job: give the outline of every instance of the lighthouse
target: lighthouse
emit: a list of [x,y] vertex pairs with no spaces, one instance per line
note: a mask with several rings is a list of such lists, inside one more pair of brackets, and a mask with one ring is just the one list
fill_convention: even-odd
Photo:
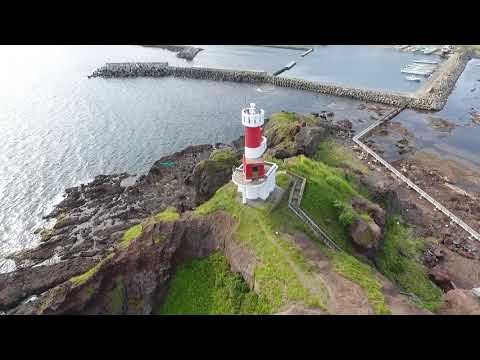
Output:
[[248,108],[242,109],[242,124],[244,128],[244,154],[242,164],[232,172],[232,180],[237,186],[238,190],[242,195],[242,201],[245,205],[248,200],[267,200],[270,194],[275,188],[275,178],[278,167],[276,164],[264,161],[262,157],[267,147],[267,138],[262,135],[264,122],[264,109],[257,109],[255,104],[251,103]]

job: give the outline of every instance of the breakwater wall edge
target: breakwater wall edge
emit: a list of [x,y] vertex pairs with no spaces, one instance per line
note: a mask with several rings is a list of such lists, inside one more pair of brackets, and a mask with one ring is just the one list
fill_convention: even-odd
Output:
[[467,63],[474,55],[470,52],[459,52],[450,57],[432,76],[432,80],[428,82],[428,86],[423,86],[421,91],[411,94],[390,93],[368,89],[357,88],[328,83],[318,82],[301,79],[273,76],[264,71],[260,71],[198,67],[183,67],[169,66],[167,62],[131,63],[109,63],[93,72],[89,77],[115,78],[130,77],[165,77],[169,76],[181,78],[202,79],[220,81],[242,82],[256,84],[267,84],[336,96],[348,97],[368,102],[373,102],[400,107],[407,107],[415,109],[437,111],[442,109],[458,78],[461,74]]

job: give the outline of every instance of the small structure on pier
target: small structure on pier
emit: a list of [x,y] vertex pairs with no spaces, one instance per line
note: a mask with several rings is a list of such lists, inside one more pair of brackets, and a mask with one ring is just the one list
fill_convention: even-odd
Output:
[[258,200],[256,199],[266,200],[276,187],[275,182],[276,172],[278,168],[276,164],[264,161],[262,157],[267,147],[267,138],[262,135],[264,120],[264,110],[256,108],[255,104],[251,102],[250,107],[242,110],[242,124],[244,127],[244,154],[242,164],[232,172],[232,180],[237,186],[238,190],[242,195],[242,201],[245,205],[248,200]]

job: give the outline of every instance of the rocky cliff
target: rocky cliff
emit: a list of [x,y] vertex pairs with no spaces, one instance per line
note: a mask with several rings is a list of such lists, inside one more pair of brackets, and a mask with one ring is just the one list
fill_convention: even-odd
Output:
[[[223,177],[219,177],[217,172],[210,173],[210,168],[205,169],[198,180],[193,172],[198,164],[205,160],[215,163],[209,156],[218,149],[230,149],[234,152],[236,148],[223,144],[207,145],[192,146],[171,155],[163,157],[154,164],[148,174],[137,177],[126,173],[110,175],[99,175],[90,183],[67,189],[63,199],[47,217],[57,220],[52,228],[38,230],[42,241],[37,247],[12,254],[11,259],[15,261],[17,271],[6,274],[0,274],[0,310],[4,310],[16,305],[33,295],[37,295],[62,283],[69,279],[90,269],[114,250],[127,229],[140,224],[150,217],[163,211],[169,207],[174,207],[180,212],[191,210],[196,206],[199,197],[205,200],[230,179],[232,169],[230,165],[223,168]],[[217,181],[210,184],[206,193],[202,184],[212,178],[213,173]]]

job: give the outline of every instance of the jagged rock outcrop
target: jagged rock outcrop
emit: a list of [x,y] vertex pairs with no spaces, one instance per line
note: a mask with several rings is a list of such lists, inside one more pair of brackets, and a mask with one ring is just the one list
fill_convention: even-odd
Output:
[[193,60],[193,59],[199,52],[203,50],[204,49],[190,46],[185,46],[177,53],[177,57],[182,58],[189,60]]
[[234,151],[229,148],[225,149],[219,149],[213,152],[212,153],[209,159],[203,160],[197,164],[191,176],[188,176],[187,183],[192,184],[195,190],[195,202],[197,205],[202,203],[211,198],[218,189],[225,184],[230,181],[234,167],[239,165],[239,157]]
[[[34,297],[10,310],[8,314],[150,314],[155,305],[162,301],[168,290],[168,282],[178,264],[194,259],[206,257],[216,250],[223,251],[230,261],[233,271],[239,271],[250,284],[253,280],[253,268],[256,258],[236,243],[232,238],[235,222],[227,213],[217,212],[200,218],[188,212],[180,220],[147,223],[139,236],[125,244],[121,244],[89,270],[78,276],[67,279],[44,292],[37,291]],[[19,273],[12,273],[12,281],[18,280]],[[26,294],[16,294],[17,301],[22,300]]]
[[321,141],[331,134],[335,131],[335,126],[328,121],[312,115],[306,115],[282,112],[273,115],[267,122],[264,128],[265,135],[268,139],[268,149],[267,154],[279,159],[287,158],[303,154],[310,157],[314,156]]
[[327,131],[326,128],[318,126],[319,127],[308,127],[306,126],[301,128],[299,132],[295,136],[295,145],[297,153],[304,154],[309,157],[313,157],[315,154],[321,141],[325,139]]
[[384,228],[386,221],[386,211],[377,204],[370,202],[363,198],[359,197],[354,197],[351,201],[353,209],[358,210],[356,211],[367,213],[374,221],[378,226]]
[[349,231],[351,238],[356,245],[365,250],[370,251],[374,251],[378,250],[381,246],[383,237],[382,236],[382,230],[375,222],[371,221],[367,221],[359,217],[355,218],[349,227]]
[[208,158],[213,150],[212,145],[190,146],[184,150],[162,158],[155,163],[147,174],[137,178],[126,173],[110,175],[99,175],[91,182],[66,190],[65,199],[46,217],[57,219],[53,228],[42,231],[44,241],[38,247],[22,251],[11,256],[18,267],[32,267],[50,259],[62,261],[80,256],[90,256],[103,253],[108,250],[119,240],[126,229],[142,221],[151,215],[162,211],[169,206],[173,206],[182,211],[195,207],[195,189],[184,180],[190,175],[198,162]]
[[386,221],[386,212],[378,205],[360,197],[353,197],[351,200],[351,205],[355,214],[354,218],[349,227],[350,237],[357,246],[368,255],[372,256],[381,248],[383,239],[383,231]]

